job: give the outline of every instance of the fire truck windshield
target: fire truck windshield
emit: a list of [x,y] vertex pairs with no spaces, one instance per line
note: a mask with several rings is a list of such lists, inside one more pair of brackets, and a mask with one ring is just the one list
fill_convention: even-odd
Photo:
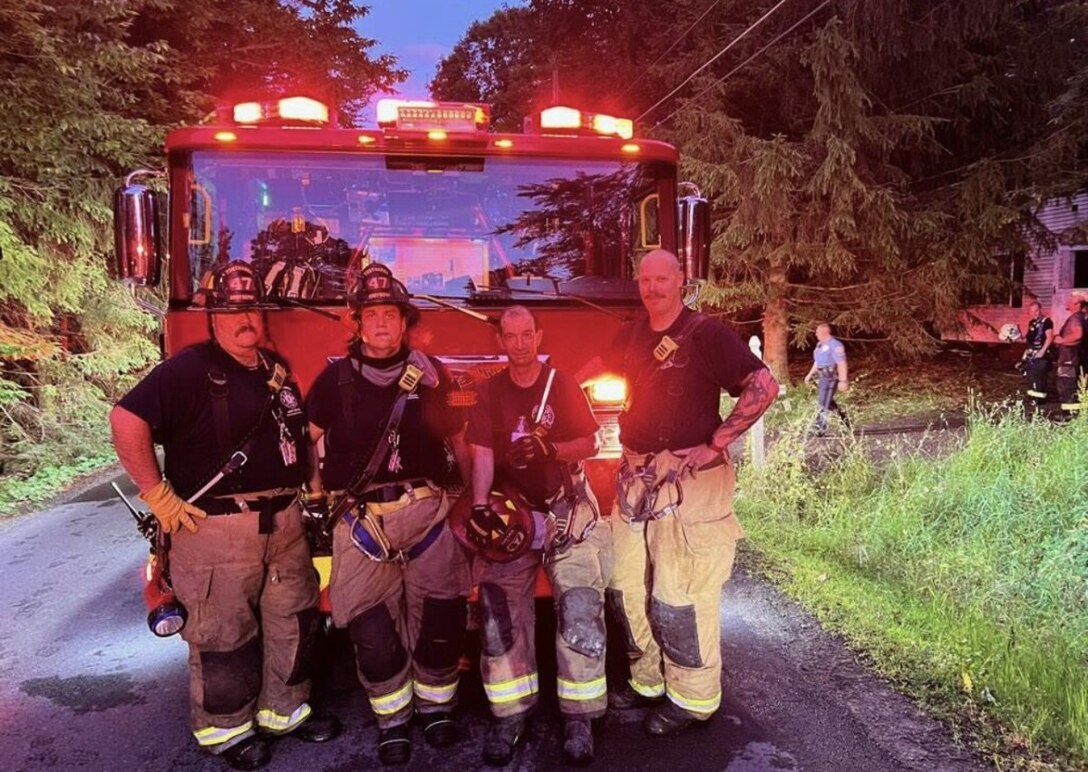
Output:
[[183,179],[191,194],[175,201],[176,237],[187,238],[188,272],[173,270],[172,298],[186,301],[210,268],[227,260],[246,260],[256,265],[271,296],[320,303],[342,303],[359,269],[371,260],[388,264],[413,293],[469,300],[509,297],[527,303],[569,293],[602,301],[630,302],[638,298],[632,268],[643,253],[661,244],[660,201],[673,201],[675,168],[668,163],[592,159],[455,156],[369,155],[305,152],[194,152],[181,156]]

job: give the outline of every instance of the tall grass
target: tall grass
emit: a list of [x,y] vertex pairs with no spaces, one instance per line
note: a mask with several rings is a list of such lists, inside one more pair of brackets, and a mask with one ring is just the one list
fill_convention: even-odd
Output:
[[962,445],[940,458],[897,453],[874,463],[862,445],[844,439],[840,454],[812,473],[799,430],[786,433],[769,454],[766,468],[743,470],[738,509],[756,549],[789,568],[787,588],[836,628],[872,653],[879,667],[932,707],[952,718],[966,712],[1003,727],[999,753],[1017,745],[1030,756],[1055,757],[1078,768],[1088,762],[1088,416],[1063,425],[1029,420],[1016,411],[1002,416],[973,413]]

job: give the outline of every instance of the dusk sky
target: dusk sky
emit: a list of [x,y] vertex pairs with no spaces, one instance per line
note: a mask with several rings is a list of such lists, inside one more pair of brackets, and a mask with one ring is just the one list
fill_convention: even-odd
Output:
[[473,21],[485,19],[501,7],[523,5],[522,0],[369,0],[370,12],[359,25],[362,35],[379,41],[373,53],[390,53],[396,55],[401,66],[411,72],[409,80],[400,86],[400,93],[407,97],[424,98],[428,96],[427,85],[434,75],[437,62],[447,54],[467,30]]

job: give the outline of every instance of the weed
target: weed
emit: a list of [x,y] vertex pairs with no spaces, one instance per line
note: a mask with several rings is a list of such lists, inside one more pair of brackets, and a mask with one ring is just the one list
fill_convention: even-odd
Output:
[[1006,407],[990,411],[972,410],[963,444],[941,459],[894,454],[877,464],[849,437],[815,463],[803,450],[798,422],[785,426],[763,469],[743,469],[738,509],[757,549],[790,568],[788,589],[815,610],[822,619],[871,652],[879,666],[941,712],[963,716],[963,706],[1004,726],[1007,748],[1021,742],[1029,754],[1055,754],[1077,765],[1088,762],[1088,477],[1083,450],[1088,442],[1088,416],[1060,426],[1026,418],[1018,409]]

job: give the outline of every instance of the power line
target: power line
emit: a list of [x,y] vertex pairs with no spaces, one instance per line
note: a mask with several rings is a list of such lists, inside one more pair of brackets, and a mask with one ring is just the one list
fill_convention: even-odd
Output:
[[696,103],[703,95],[717,87],[798,27],[812,17],[831,2],[831,0],[824,0],[821,3],[792,25],[731,70],[725,75],[697,94],[687,102],[656,123],[649,131],[652,131],[692,104]]
[[660,55],[635,78],[621,93],[621,97],[627,94],[636,85],[641,81],[644,76],[682,42],[686,37],[716,6],[720,4],[721,0],[715,0],[687,29]]
[[760,25],[780,8],[788,0],[780,0],[777,4],[712,57],[669,93],[637,117],[636,120],[641,120],[674,95],[697,75],[712,64],[729,50],[737,43]]

